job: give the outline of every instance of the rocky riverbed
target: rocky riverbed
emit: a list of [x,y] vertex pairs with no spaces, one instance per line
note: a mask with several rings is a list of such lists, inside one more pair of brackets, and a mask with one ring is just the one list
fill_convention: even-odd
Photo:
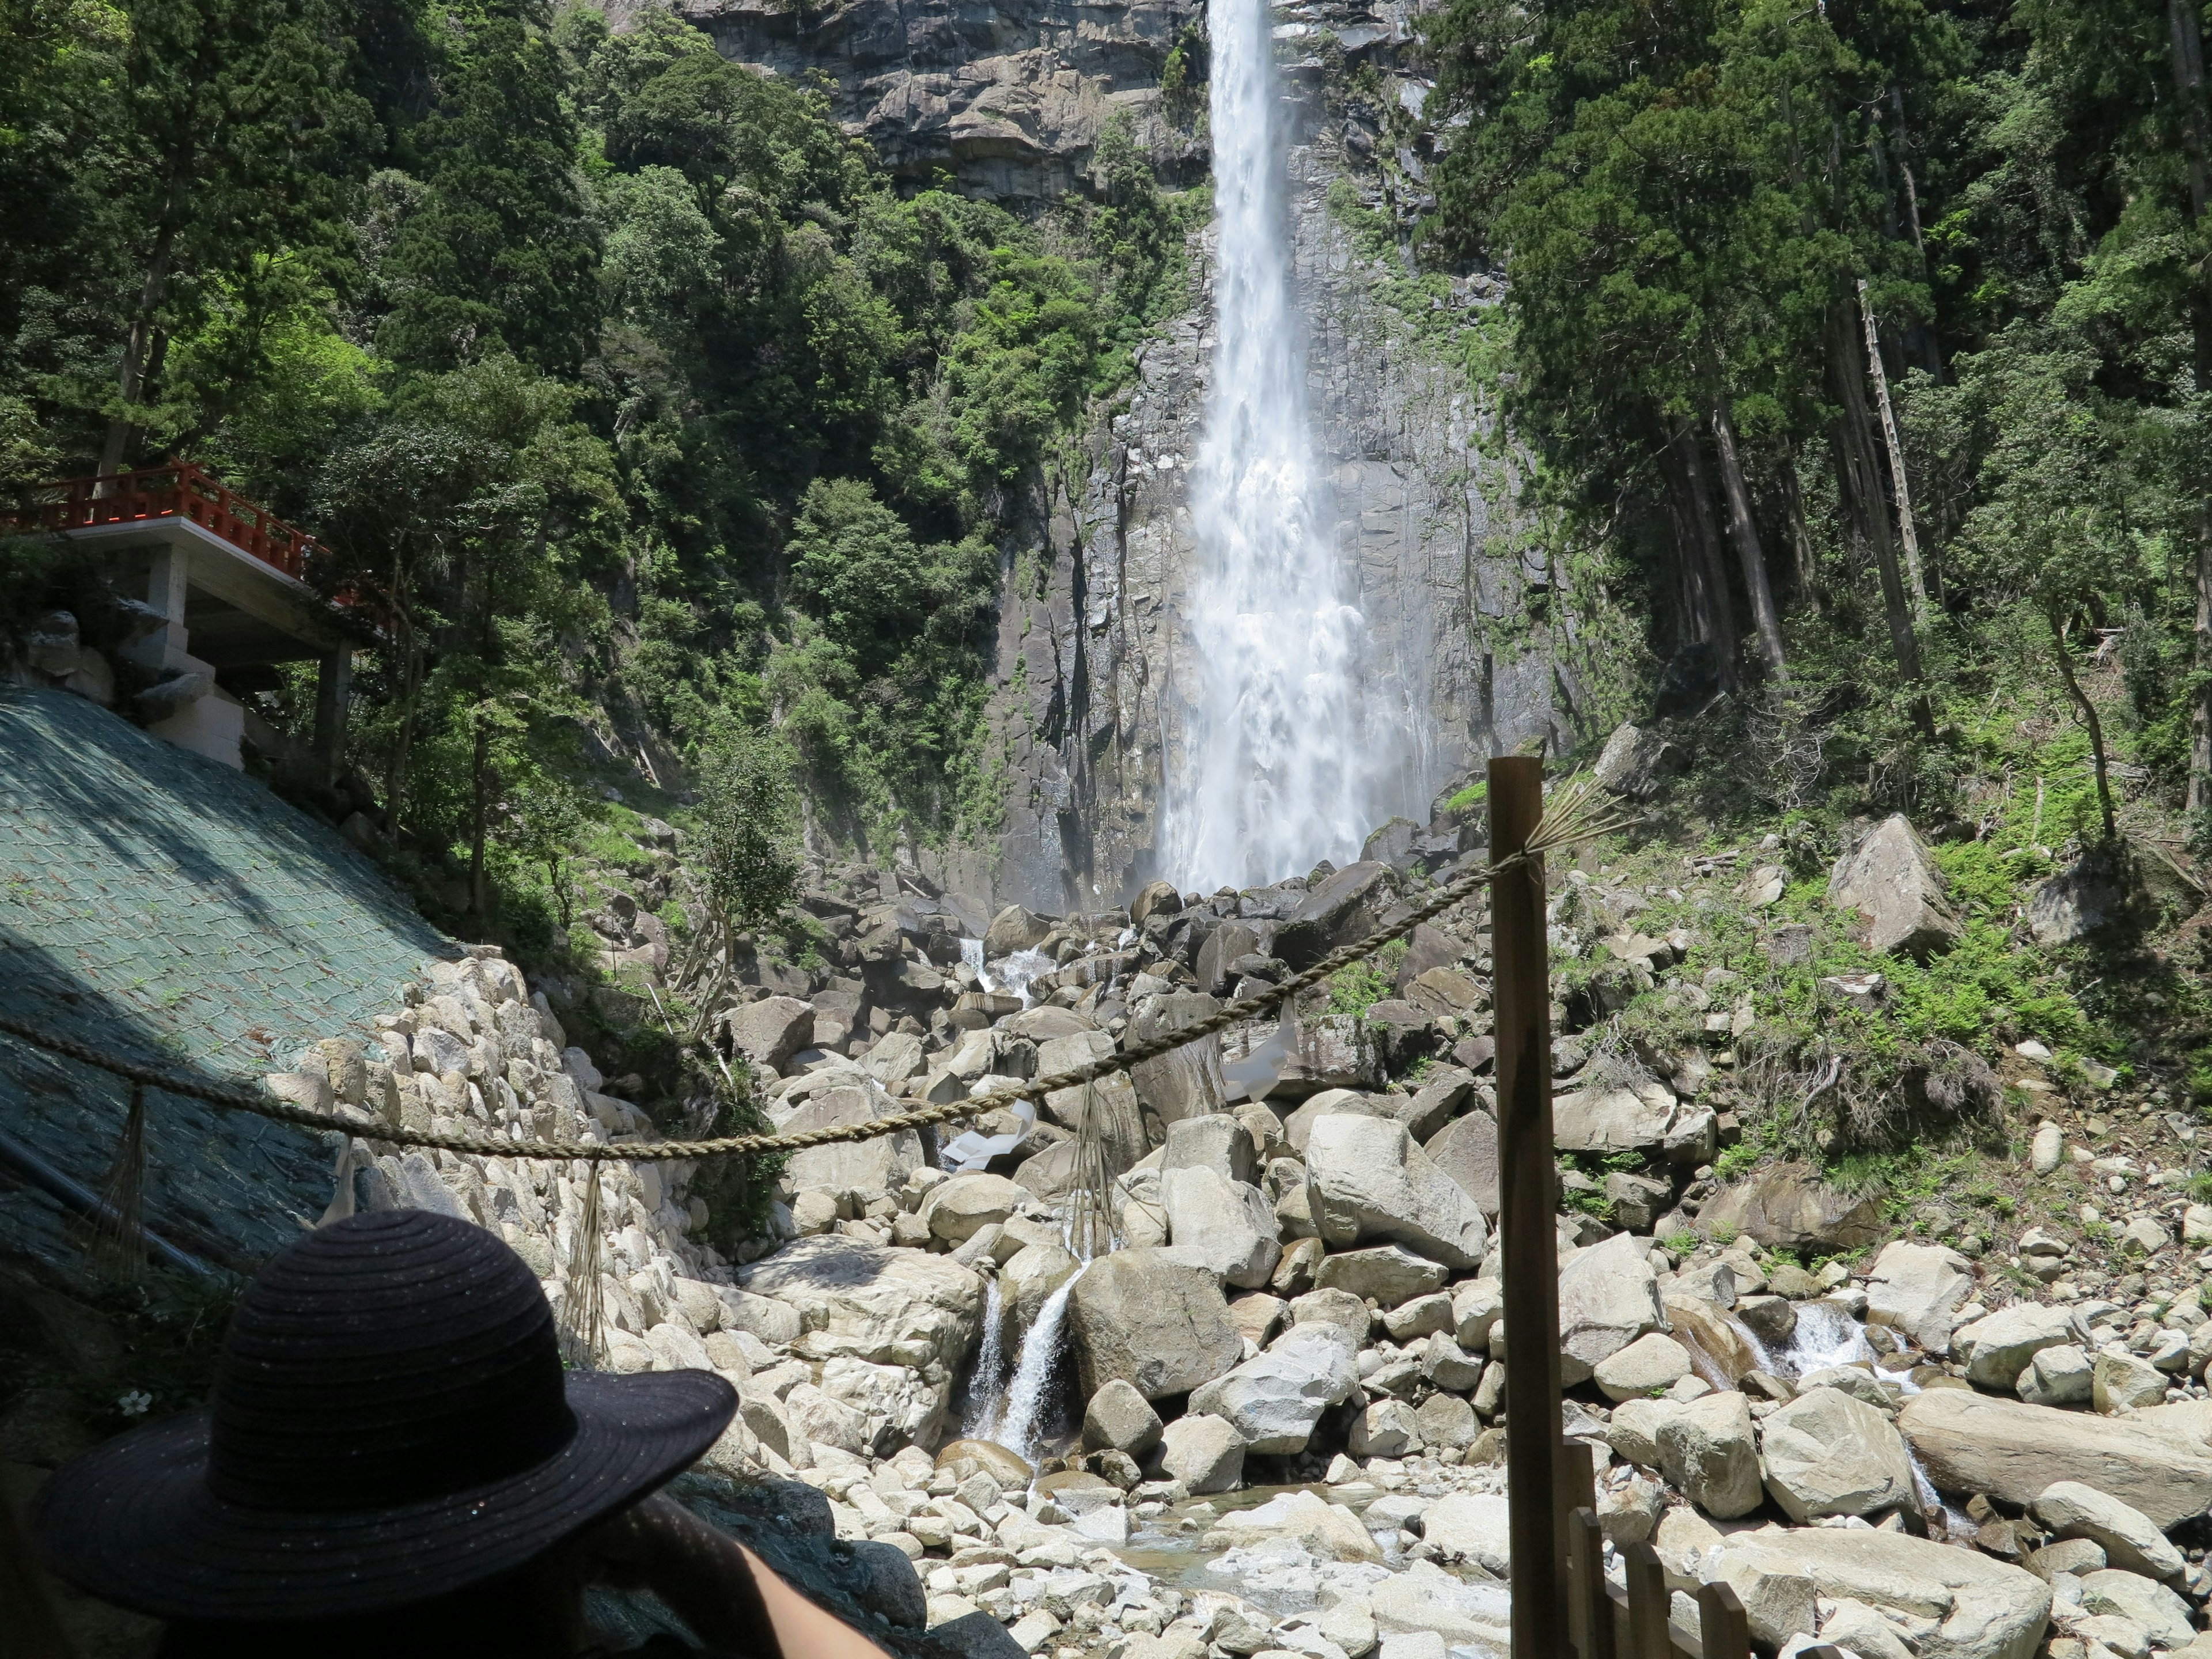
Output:
[[[1119,1659],[1296,1652],[1322,1659],[1502,1650],[1507,1627],[1501,1296],[1483,919],[1462,912],[1419,929],[1379,1000],[1224,1036],[1047,1103],[1036,1123],[995,1112],[969,1125],[997,1149],[910,1132],[797,1154],[770,1208],[770,1233],[722,1250],[684,1165],[638,1164],[605,1177],[606,1364],[623,1370],[707,1366],[739,1389],[742,1413],[686,1490],[890,1644]],[[1770,1651],[1831,1641],[1868,1659],[2136,1659],[2195,1647],[2211,1589],[2203,1518],[2212,1502],[2212,1325],[2200,1300],[2212,1225],[2140,1155],[2118,1175],[2053,1115],[2024,1150],[2020,1179],[2143,1205],[2109,1233],[2023,1225],[2003,1239],[1890,1237],[1879,1212],[1772,1167],[1723,1188],[1711,1166],[1734,1127],[1721,1085],[1746,1020],[1692,937],[1648,939],[1600,935],[1621,974],[1704,995],[1705,1041],[1624,1080],[1587,1053],[1588,988],[1559,1007],[1560,1145],[1611,1158],[1602,1184],[1563,1165],[1559,1248],[1565,1433],[1592,1448],[1606,1539],[1658,1547],[1689,1630],[1699,1583],[1730,1582]],[[1007,908],[963,945],[968,901],[897,884],[817,896],[855,969],[856,989],[755,987],[720,1036],[782,1128],[851,1123],[1053,1072],[1208,1012],[1386,919],[1422,879],[1475,854],[1443,808],[1348,868],[1210,899],[1149,888],[1127,910],[1062,918]],[[443,1207],[503,1232],[564,1304],[581,1191],[560,1166],[380,1146],[377,1122],[497,1124],[512,1134],[658,1139],[513,965],[482,946],[422,981],[370,1031],[325,1042],[271,1085],[290,1098],[358,1111],[369,1162],[354,1200]],[[1909,830],[1867,838],[1835,878],[1869,921],[1917,903]],[[1113,1166],[1111,1249],[1071,1249],[1079,1127],[1088,1112]],[[1602,880],[1564,884],[1555,938],[1595,913]],[[1689,875],[1734,892],[1762,878],[1753,857]],[[1826,1251],[1759,1243],[1818,1234]]]

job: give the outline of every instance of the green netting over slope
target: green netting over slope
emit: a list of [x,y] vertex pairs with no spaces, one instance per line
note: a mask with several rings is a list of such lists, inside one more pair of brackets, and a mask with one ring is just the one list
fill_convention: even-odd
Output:
[[[123,1056],[234,1080],[289,1067],[302,1045],[392,1011],[427,958],[459,951],[418,916],[374,865],[327,827],[287,805],[255,781],[150,736],[85,700],[58,692],[0,687],[0,1010]],[[164,1095],[149,1100],[146,1218],[189,1249],[197,1242],[246,1261],[265,1255],[319,1213],[330,1197],[331,1152],[317,1135]],[[0,1130],[86,1187],[100,1188],[128,1105],[126,1085],[0,1036]],[[75,1253],[64,1208],[0,1166],[0,1243],[60,1261]]]

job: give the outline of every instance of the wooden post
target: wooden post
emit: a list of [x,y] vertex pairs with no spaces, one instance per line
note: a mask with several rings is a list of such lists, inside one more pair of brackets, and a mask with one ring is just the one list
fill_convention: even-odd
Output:
[[1700,1613],[1700,1643],[1704,1659],[1751,1659],[1752,1649],[1747,1613],[1735,1590],[1727,1583],[1717,1581],[1702,1585],[1698,1594]]
[[[1561,1514],[1555,1498],[1561,1460],[1556,1207],[1544,872],[1540,863],[1515,868],[1493,880],[1492,913],[1506,1359],[1507,1458],[1513,1588],[1511,1627],[1515,1659],[1555,1659],[1564,1652],[1567,1629]],[[1498,861],[1524,848],[1541,817],[1542,766],[1536,757],[1504,757],[1488,762],[1492,858]]]
[[1650,1543],[1630,1544],[1624,1553],[1628,1597],[1629,1651],[1625,1659],[1674,1659],[1668,1618],[1672,1599],[1660,1559]]
[[[1603,1564],[1604,1542],[1601,1525],[1592,1507],[1576,1507],[1568,1518],[1573,1613],[1571,1621],[1577,1659],[1613,1659],[1614,1610],[1605,1580]],[[1717,1659],[1710,1651],[1705,1659]]]

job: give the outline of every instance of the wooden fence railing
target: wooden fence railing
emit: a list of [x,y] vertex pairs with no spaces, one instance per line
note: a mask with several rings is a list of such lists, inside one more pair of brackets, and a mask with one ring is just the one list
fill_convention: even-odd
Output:
[[1,515],[16,529],[56,531],[174,517],[187,519],[287,575],[303,580],[307,561],[315,548],[315,539],[228,488],[193,463],[175,461],[100,477],[73,479],[33,488],[25,510]]

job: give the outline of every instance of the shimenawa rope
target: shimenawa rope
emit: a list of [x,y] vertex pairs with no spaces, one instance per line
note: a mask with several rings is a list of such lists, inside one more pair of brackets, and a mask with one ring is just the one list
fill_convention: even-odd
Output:
[[0,1032],[147,1088],[316,1130],[390,1143],[509,1159],[653,1162],[780,1153],[854,1142],[983,1115],[1024,1099],[1042,1103],[1049,1094],[1090,1085],[1279,1008],[1286,1001],[1457,904],[1506,872],[1565,848],[1614,833],[1634,820],[1595,801],[1596,786],[1584,780],[1558,791],[1523,851],[1480,867],[1438,890],[1409,913],[1329,953],[1300,973],[1261,994],[1231,1002],[1209,1016],[1079,1066],[969,1097],[877,1117],[866,1122],[784,1134],[751,1134],[691,1141],[520,1141],[484,1134],[426,1131],[313,1110],[239,1087],[184,1078],[110,1055],[0,1013]]

